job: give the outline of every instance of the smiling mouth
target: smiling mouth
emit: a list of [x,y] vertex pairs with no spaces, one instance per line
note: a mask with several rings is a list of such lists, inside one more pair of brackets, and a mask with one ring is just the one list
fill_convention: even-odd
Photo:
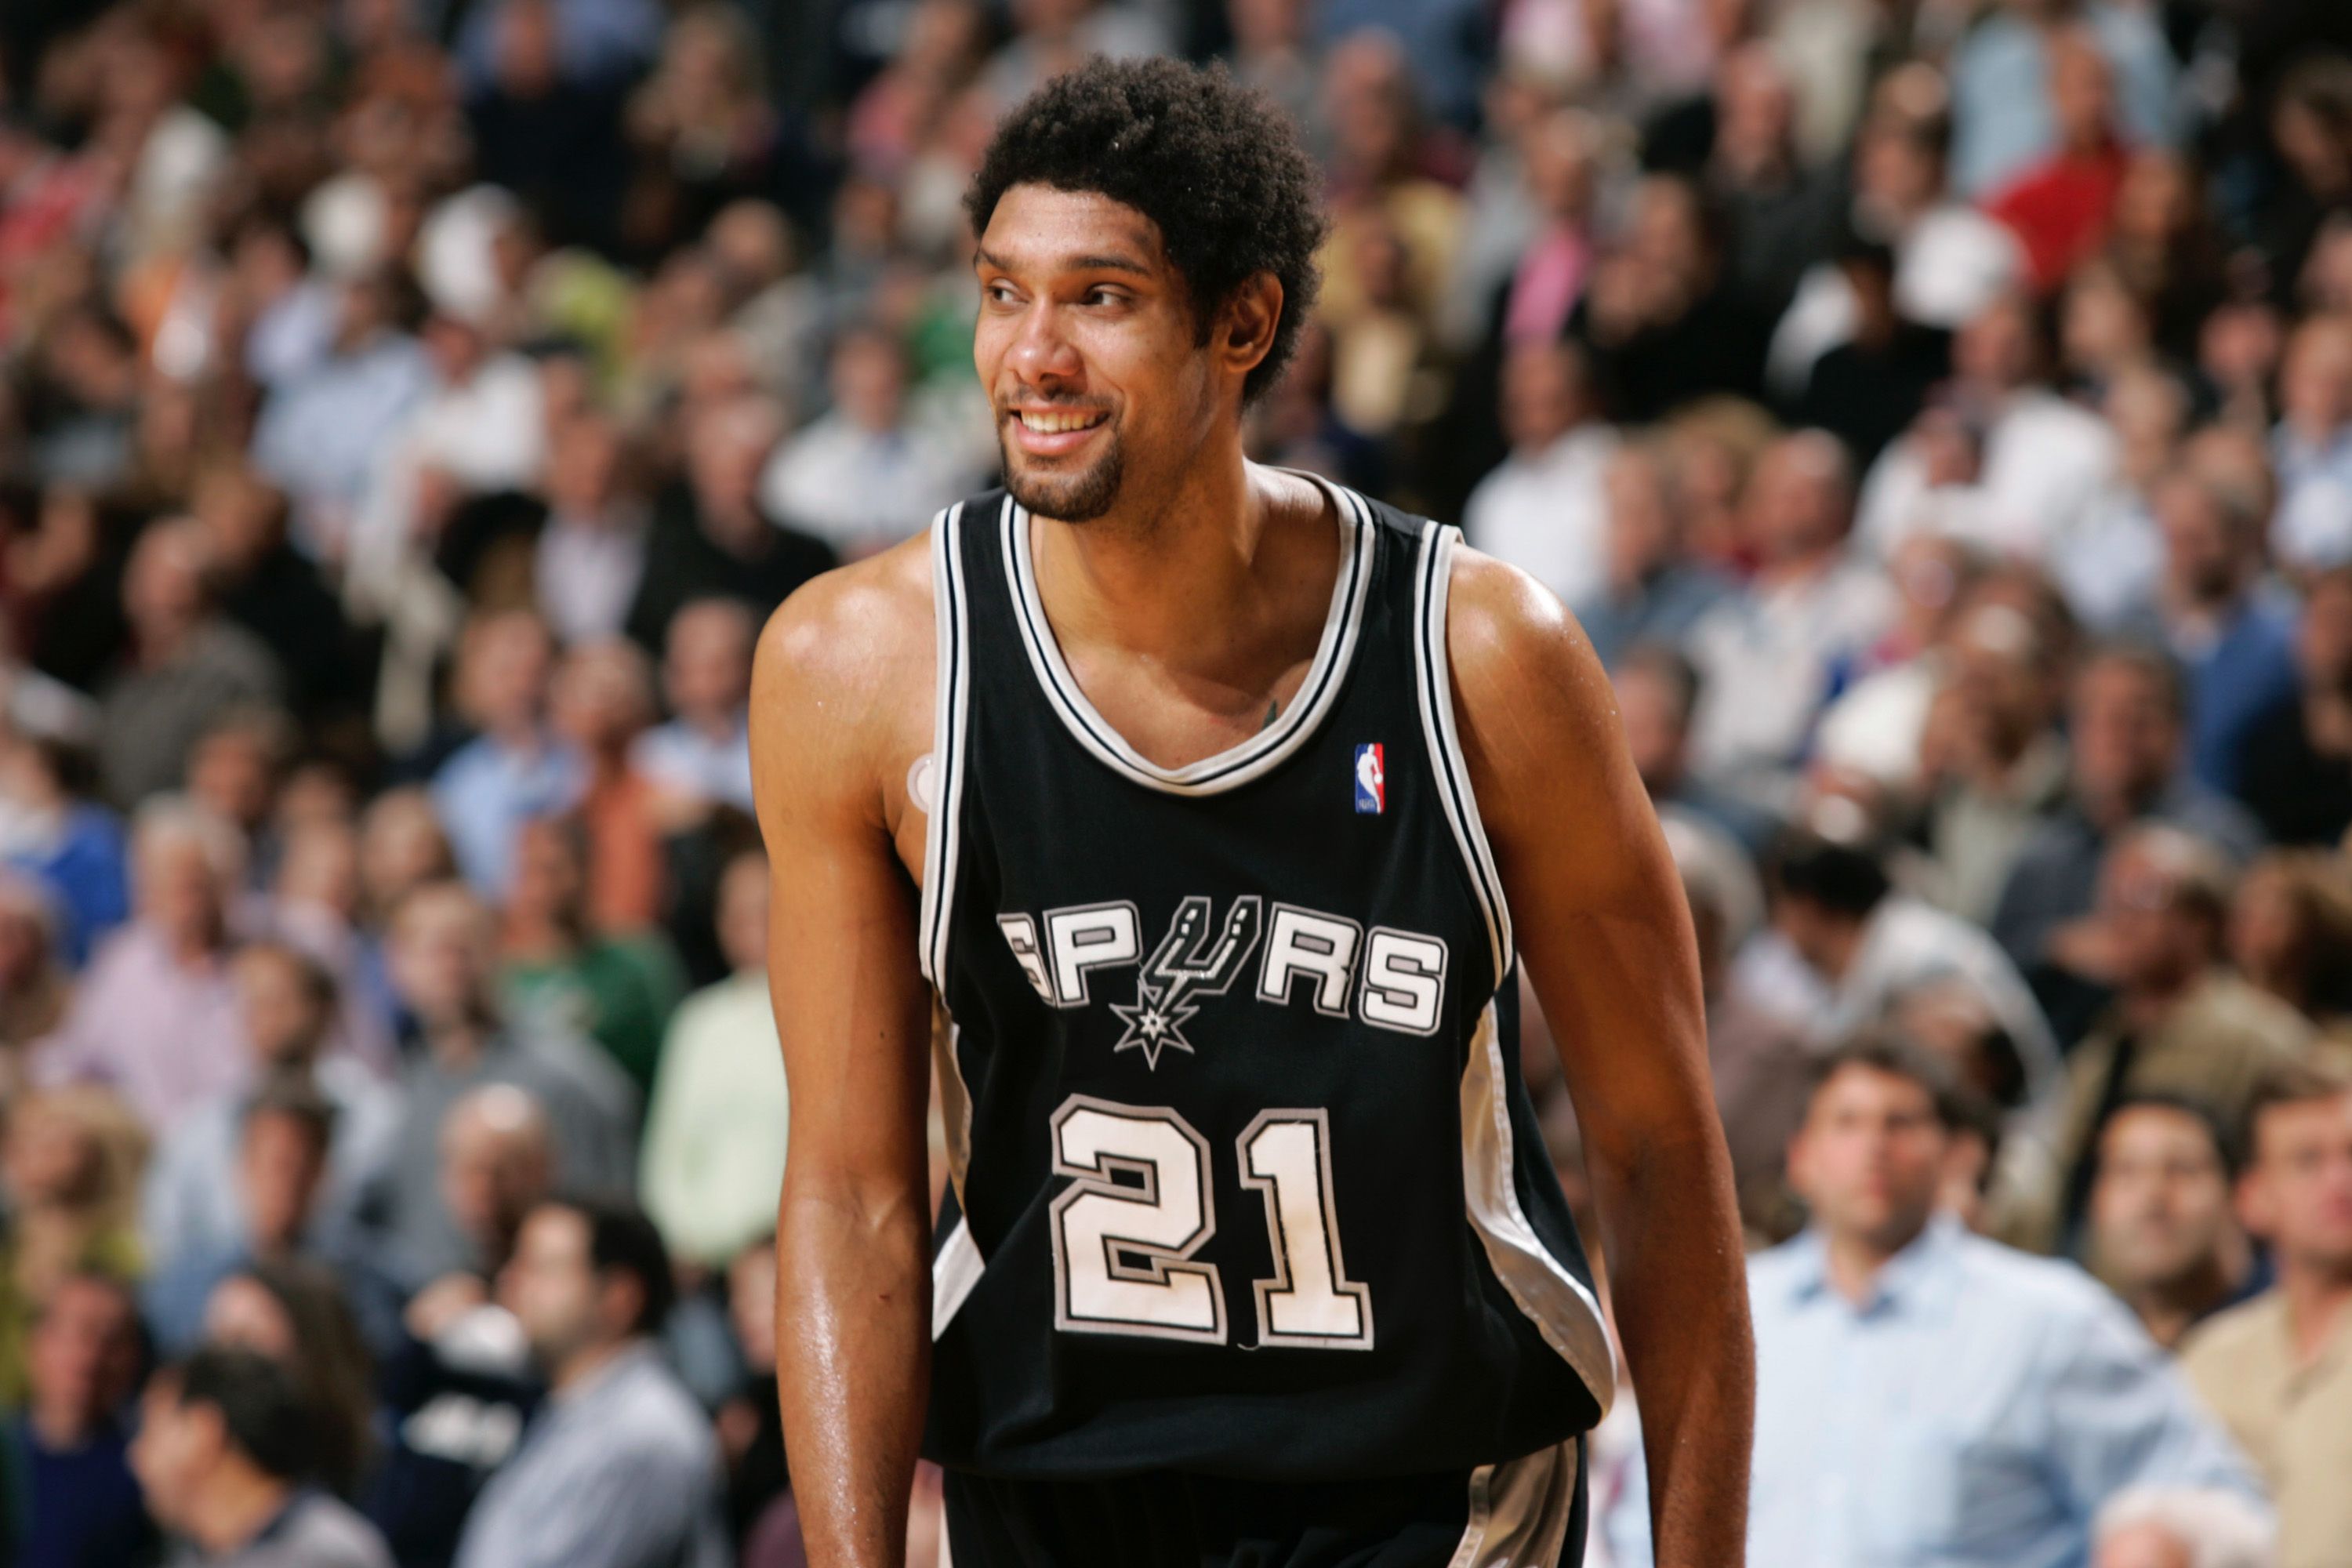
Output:
[[1015,416],[1025,429],[1040,435],[1065,434],[1090,428],[1106,421],[1108,412],[1102,410],[1060,412],[1022,409],[1013,411]]

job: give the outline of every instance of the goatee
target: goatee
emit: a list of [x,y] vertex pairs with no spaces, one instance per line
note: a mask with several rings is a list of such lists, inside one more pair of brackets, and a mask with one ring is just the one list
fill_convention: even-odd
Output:
[[1123,481],[1122,454],[1115,437],[1104,454],[1087,468],[1074,474],[1047,476],[1022,470],[1000,436],[1001,457],[1008,490],[1015,501],[1033,514],[1074,524],[1101,517],[1116,502]]

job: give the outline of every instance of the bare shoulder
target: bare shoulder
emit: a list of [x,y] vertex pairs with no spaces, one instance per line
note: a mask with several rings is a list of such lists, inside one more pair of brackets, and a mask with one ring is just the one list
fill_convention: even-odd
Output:
[[1522,570],[1465,546],[1455,550],[1451,571],[1446,636],[1457,720],[1467,749],[1476,736],[1493,744],[1508,733],[1549,747],[1561,740],[1615,741],[1617,725],[1614,696],[1610,682],[1582,630],[1556,596]]
[[790,773],[798,782],[817,772],[854,787],[882,780],[893,760],[911,761],[928,743],[933,699],[934,602],[928,531],[888,550],[824,574],[795,592],[771,617],[760,638],[754,662],[751,723],[755,775],[763,782]]
[[1517,568],[1466,549],[1457,551],[1451,574],[1446,633],[1454,712],[1464,759],[1510,897],[1531,910],[1579,908],[1651,903],[1669,871],[1652,806],[1626,745],[1611,682],[1580,626],[1551,593]]

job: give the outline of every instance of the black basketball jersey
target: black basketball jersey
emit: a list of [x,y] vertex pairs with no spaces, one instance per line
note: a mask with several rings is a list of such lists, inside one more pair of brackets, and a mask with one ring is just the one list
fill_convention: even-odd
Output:
[[1343,555],[1318,651],[1295,701],[1262,733],[1216,756],[1173,770],[1144,760],[1096,713],[1062,659],[1034,584],[1029,514],[999,490],[951,508],[933,525],[939,696],[919,943],[941,1007],[935,1037],[953,1184],[934,1258],[934,1358],[927,1453],[948,1465],[1010,1477],[1092,1478],[1157,1469],[1294,1480],[1403,1474],[1512,1459],[1591,1427],[1610,1400],[1612,1366],[1586,1264],[1517,1067],[1511,923],[1456,742],[1444,627],[1455,531],[1327,486],[1341,517]]

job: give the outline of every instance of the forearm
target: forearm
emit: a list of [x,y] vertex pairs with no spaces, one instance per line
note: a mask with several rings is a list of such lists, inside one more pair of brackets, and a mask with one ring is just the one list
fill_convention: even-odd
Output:
[[1657,1568],[1735,1568],[1744,1561],[1748,1479],[1751,1455],[1755,1367],[1741,1241],[1727,1158],[1712,1135],[1676,1142],[1649,1141],[1617,1163],[1596,1157],[1591,1163],[1615,1317],[1640,1402]]
[[803,1538],[813,1568],[898,1568],[904,1557],[907,1506],[923,1424],[930,1347],[928,1212],[918,1191],[875,1209],[837,1197],[796,1198],[788,1185],[779,1214],[776,1308],[779,1395]]

